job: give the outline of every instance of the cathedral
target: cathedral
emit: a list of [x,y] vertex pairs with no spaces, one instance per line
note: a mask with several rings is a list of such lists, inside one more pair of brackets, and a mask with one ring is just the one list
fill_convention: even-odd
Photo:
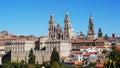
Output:
[[[4,31],[0,33],[1,37],[0,41],[5,42],[6,44],[6,52],[10,51],[11,49],[11,62],[17,62],[15,61],[21,62],[21,60],[23,60],[27,61],[29,59],[28,54],[29,56],[29,52],[31,48],[34,50],[34,53],[36,57],[36,62],[38,62],[40,64],[45,61],[51,60],[50,59],[50,57],[54,47],[58,50],[60,57],[60,58],[69,56],[71,52],[72,49],[78,49],[78,50],[83,46],[87,46],[100,45],[104,45],[104,41],[98,41],[101,40],[102,40],[103,36],[102,38],[102,32],[101,27],[98,31],[98,38],[96,38],[96,34],[94,26],[94,22],[92,16],[93,15],[90,15],[88,29],[87,34],[86,36],[82,34],[82,31],[79,36],[80,37],[75,37],[75,33],[71,23],[70,20],[68,10],[65,15],[64,23],[64,27],[62,28],[60,24],[55,22],[53,13],[51,13],[48,27],[48,35],[46,36],[42,36],[36,39],[38,40],[36,40],[35,41],[34,36],[32,40],[29,40],[32,38],[27,39],[23,37],[12,35],[11,36],[8,32]],[[99,40],[95,40],[98,39],[99,39]]]
[[[48,38],[51,39],[58,39],[65,40],[69,40],[73,38],[75,38],[75,33],[71,23],[70,22],[69,14],[67,10],[64,21],[64,28],[61,27],[59,22],[58,24],[57,22],[57,26],[55,22],[53,13],[51,14],[49,22],[48,34]],[[90,40],[94,40],[97,39],[95,30],[94,25],[94,23],[92,15],[90,15],[88,28],[87,35],[85,36],[81,33],[83,32],[80,33],[81,35],[80,34],[81,38]],[[99,36],[102,31],[101,28],[100,28],[98,36]]]
[[[60,58],[69,56],[71,49],[71,44],[70,39],[74,38],[74,32],[71,24],[70,21],[68,12],[67,11],[65,16],[64,23],[64,28],[61,27],[59,23],[56,25],[54,18],[53,12],[50,16],[49,24],[48,29],[48,36],[44,36],[40,37],[38,41],[37,41],[39,46],[37,48],[39,49],[35,49],[34,48],[37,46],[35,44],[31,44],[35,42],[30,41],[17,40],[10,42],[11,44],[7,47],[8,49],[12,47],[18,46],[18,45],[22,46],[22,47],[21,46],[18,50],[14,48],[12,48],[11,53],[11,61],[14,62],[16,61],[21,62],[21,60],[25,60],[27,61],[29,57],[28,57],[30,49],[31,49],[31,48],[35,50],[34,51],[34,53],[36,57],[36,62],[38,62],[40,64],[45,61],[49,61],[50,59],[51,54],[53,50],[53,48],[57,47],[56,48],[59,53],[60,57]],[[24,45],[21,45],[21,43],[24,43]],[[26,47],[22,48],[23,46],[24,46]],[[32,45],[27,45],[30,44]]]
[[68,40],[72,38],[74,38],[74,31],[72,25],[71,25],[68,12],[67,11],[65,16],[64,23],[64,31],[58,22],[57,26],[56,23],[55,24],[53,13],[51,15],[49,23],[49,30],[48,28],[49,32],[48,35],[49,39],[55,39]]

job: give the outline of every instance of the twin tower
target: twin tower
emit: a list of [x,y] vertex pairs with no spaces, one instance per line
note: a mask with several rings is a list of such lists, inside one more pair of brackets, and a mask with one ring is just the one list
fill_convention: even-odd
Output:
[[[64,40],[68,40],[75,37],[75,34],[72,26],[70,22],[69,15],[68,11],[67,13],[66,11],[64,22],[64,26],[63,30],[59,23],[56,25],[54,18],[53,12],[52,14],[51,14],[49,22],[49,26],[48,31],[49,29],[48,34],[48,38],[51,39],[55,39]],[[92,40],[96,39],[96,34],[94,29],[94,25],[92,15],[90,15],[88,29],[87,36],[84,38]]]
[[58,22],[57,26],[54,19],[53,12],[51,15],[49,22],[49,29],[48,27],[49,32],[48,35],[50,40],[51,39],[55,39],[66,40],[70,39],[74,37],[74,31],[70,22],[69,15],[67,11],[65,16],[64,23],[64,31]]

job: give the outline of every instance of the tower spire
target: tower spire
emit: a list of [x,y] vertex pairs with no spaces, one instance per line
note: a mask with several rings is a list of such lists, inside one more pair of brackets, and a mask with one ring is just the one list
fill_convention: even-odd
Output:
[[66,11],[66,13],[64,21],[64,36],[65,34],[64,39],[70,39],[74,37],[74,31],[70,22],[69,15],[68,11]]
[[94,24],[93,19],[91,14],[90,13],[89,23],[88,27],[87,38],[92,40],[96,39],[96,35],[94,34],[96,34],[94,28]]
[[54,15],[52,11],[51,14],[51,19],[54,19]]
[[102,39],[102,32],[101,28],[99,28],[98,33],[98,39]]
[[100,29],[99,27],[98,33],[102,33],[101,27]]
[[48,28],[49,32],[49,37],[50,39],[54,39],[56,36],[56,25],[54,19],[54,15],[55,14],[51,13],[49,23],[49,30]]
[[91,25],[95,25],[93,23],[93,19],[92,15],[90,15],[89,22]]
[[69,18],[69,14],[67,9],[66,12],[66,18]]
[[57,24],[57,28],[58,32],[60,31],[61,27],[59,21]]

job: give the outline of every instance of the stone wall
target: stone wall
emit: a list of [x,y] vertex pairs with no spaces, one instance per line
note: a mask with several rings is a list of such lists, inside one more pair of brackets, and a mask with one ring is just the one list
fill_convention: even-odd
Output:
[[[28,58],[29,52],[30,51],[21,51],[17,52],[13,51],[11,53],[11,62],[21,62],[21,60],[23,60],[27,62],[28,62],[29,56]],[[50,59],[51,53],[46,51],[34,51],[34,53],[36,57],[36,64],[38,62],[40,64],[44,61],[49,61]]]

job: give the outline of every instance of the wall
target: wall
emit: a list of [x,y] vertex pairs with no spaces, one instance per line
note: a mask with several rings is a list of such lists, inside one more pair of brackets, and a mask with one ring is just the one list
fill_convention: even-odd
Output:
[[[30,51],[25,51],[13,52],[12,50],[11,55],[11,62],[21,62],[21,60],[23,60],[27,62],[28,62],[29,56],[28,58],[29,52]],[[51,53],[46,51],[34,51],[34,53],[36,57],[36,63],[39,62],[37,63],[42,64],[43,61],[49,61],[50,59]]]

